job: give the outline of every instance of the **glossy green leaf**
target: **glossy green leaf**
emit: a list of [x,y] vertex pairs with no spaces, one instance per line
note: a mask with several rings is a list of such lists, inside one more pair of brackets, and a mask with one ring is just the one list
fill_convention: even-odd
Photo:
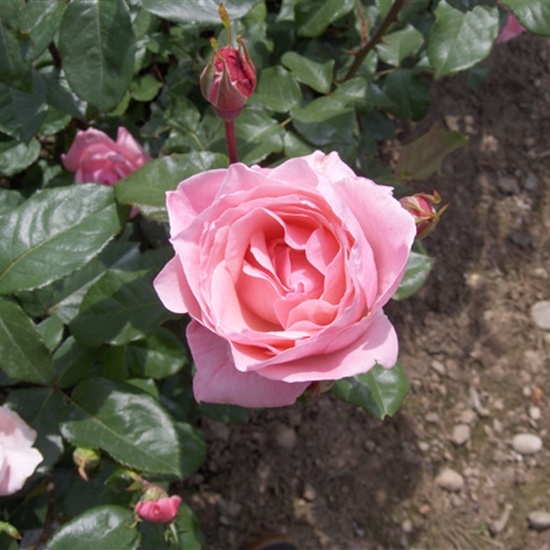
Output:
[[402,29],[384,36],[383,42],[377,45],[376,48],[380,59],[386,63],[398,67],[404,59],[416,53],[424,41],[423,35],[411,25],[407,25]]
[[25,4],[24,0],[0,1],[0,45],[0,81],[19,90],[30,92],[31,88],[31,59],[29,53],[31,43],[29,35],[21,32],[19,27]]
[[227,158],[219,154],[206,152],[204,153],[192,153],[180,155],[173,155],[152,161],[146,164],[140,169],[116,183],[115,190],[117,198],[120,202],[137,206],[147,217],[159,221],[167,221],[166,205],[166,192],[175,189],[181,181],[193,175],[206,170],[227,167]]
[[145,340],[139,340],[128,345],[127,348],[127,360],[129,368],[133,375],[143,377],[150,377],[156,379],[164,378],[177,373],[188,360],[188,353],[185,347],[177,336],[173,333],[163,328],[159,328],[155,333]]
[[102,349],[95,349],[82,346],[71,336],[65,340],[61,346],[55,351],[54,356],[55,384],[58,388],[63,389],[70,387],[74,385],[81,380],[89,376],[92,367],[100,357]]
[[112,188],[94,184],[83,184],[74,186],[49,189],[36,193],[14,210],[0,218],[0,233],[3,237],[0,241],[0,294],[44,286],[71,273],[91,260],[121,228],[123,220],[117,209]]
[[405,120],[410,119],[414,121],[420,120],[426,116],[428,112],[430,99],[429,90],[421,75],[414,74],[410,69],[399,69],[387,76],[384,82],[383,88],[388,98],[394,103],[394,107],[389,107],[388,110],[397,117]]
[[64,1],[58,0],[51,0],[47,2],[43,0],[26,0],[23,15],[21,22],[21,32],[26,35],[30,35],[32,46],[32,60],[37,59],[49,46],[58,30],[63,14],[67,5]]
[[333,78],[334,64],[334,60],[328,60],[324,62],[318,62],[291,51],[285,53],[281,58],[282,64],[291,71],[292,75],[300,82],[307,85],[316,91],[322,94],[327,94],[331,88]]
[[190,477],[198,470],[204,461],[206,454],[206,445],[203,437],[200,432],[187,423],[177,422],[176,428],[180,437],[181,444],[182,472],[184,478]]
[[14,410],[37,432],[36,447],[45,458],[38,468],[40,472],[45,472],[55,464],[64,450],[64,446],[58,425],[65,413],[65,398],[61,391],[48,387],[46,388],[30,388],[18,389],[10,392],[6,404],[10,409]]
[[54,376],[53,359],[38,330],[32,321],[15,302],[8,298],[0,297],[0,366],[11,379],[42,384],[47,384],[53,381]]
[[46,346],[50,351],[54,351],[61,342],[64,331],[64,325],[58,318],[50,316],[45,319],[36,326]]
[[14,209],[20,204],[24,201],[24,197],[18,192],[14,190],[9,190],[4,188],[0,188],[0,216],[6,215]]
[[434,259],[426,255],[417,252],[411,251],[408,259],[407,266],[404,276],[398,288],[393,297],[394,300],[400,300],[408,298],[412,296],[422,288],[426,282],[433,267],[434,263]]
[[59,111],[78,119],[85,120],[86,116],[86,102],[77,97],[71,89],[66,79],[64,72],[56,67],[45,67],[40,73],[46,86],[47,92],[47,98],[48,104],[52,106]]
[[28,144],[15,140],[8,139],[0,141],[0,176],[10,177],[24,170],[38,159],[41,149],[39,141],[33,138]]
[[191,509],[183,502],[179,506],[178,515],[174,522],[174,527],[178,535],[178,544],[175,545],[165,538],[165,526],[162,524],[156,524],[149,522],[140,522],[139,527],[142,536],[142,542],[140,546],[140,550],[174,550],[178,549],[187,550],[201,550],[201,534],[200,527]]
[[403,147],[400,153],[396,168],[396,173],[401,180],[423,180],[427,178],[435,172],[440,172],[442,161],[450,154],[456,150],[466,146],[468,142],[468,138],[455,131],[449,131],[442,129],[435,123],[428,132],[419,138]]
[[[216,0],[186,0],[182,2],[181,0],[136,0],[143,8],[152,13],[170,21],[181,23],[220,24],[220,19],[218,13],[219,2]],[[224,5],[228,13],[230,19],[234,21],[244,16],[257,2],[257,0],[224,0]]]
[[68,5],[63,16],[59,33],[59,51],[63,60],[63,67],[68,81],[76,94],[103,111],[108,111],[115,107],[123,97],[131,82],[134,68],[134,49],[135,39],[128,7],[123,0],[82,0]]
[[169,474],[180,477],[180,443],[172,419],[152,396],[128,384],[121,382],[99,378],[92,378],[80,382],[74,390],[71,397],[71,410],[67,419],[60,424],[62,436],[79,446],[103,449],[123,465],[152,474]]
[[34,71],[32,73],[32,92],[23,92],[0,82],[0,131],[1,131],[21,141],[28,142],[38,130],[46,115],[47,109],[46,98],[47,100],[46,87],[39,74]]
[[250,100],[251,103],[259,103],[269,109],[281,113],[287,112],[293,107],[300,105],[302,97],[301,91],[296,79],[286,70],[283,67],[277,66],[264,69],[259,75],[258,84],[254,93]]
[[140,534],[136,527],[131,527],[134,522],[134,514],[130,509],[115,505],[106,505],[93,508],[60,527],[47,544],[45,550],[97,550],[101,549],[124,550],[137,550],[140,545]]
[[464,12],[450,6],[446,1],[442,0],[435,11],[436,20],[428,35],[427,48],[429,59],[435,70],[435,79],[472,67],[489,55],[498,33],[499,27],[498,8],[488,6],[476,6],[473,10]]
[[379,365],[376,365],[366,373],[338,380],[334,384],[331,391],[339,398],[347,402],[362,408],[382,421],[387,416],[392,416],[397,412],[410,388],[407,376],[399,360],[392,369],[385,369]]
[[503,0],[502,4],[510,8],[522,24],[532,33],[545,36],[550,36],[550,2],[547,0]]
[[70,322],[69,327],[74,337],[85,346],[96,347],[104,343],[120,345],[150,336],[165,320],[177,318],[164,308],[153,288],[152,281],[157,272],[151,271],[128,272],[114,269],[108,271],[88,289],[83,299],[78,316]]
[[132,81],[130,88],[131,97],[139,101],[145,102],[150,101],[154,98],[162,87],[164,85],[151,75],[147,74]]
[[352,11],[355,6],[355,0],[316,0],[314,3],[307,0],[299,0],[296,5],[296,22],[298,26],[298,35],[304,37],[315,37],[321,35],[328,27],[333,22]]

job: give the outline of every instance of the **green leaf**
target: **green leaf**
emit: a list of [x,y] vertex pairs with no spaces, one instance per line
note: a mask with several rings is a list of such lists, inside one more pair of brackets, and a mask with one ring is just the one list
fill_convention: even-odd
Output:
[[157,94],[162,87],[163,84],[151,75],[147,74],[132,81],[130,88],[131,97],[138,101],[145,102],[151,101]]
[[83,346],[96,347],[104,343],[120,345],[150,336],[165,320],[178,318],[166,310],[153,289],[152,281],[157,271],[127,272],[113,269],[108,271],[88,289],[82,301],[79,314],[69,325],[72,334]]
[[120,101],[129,87],[133,75],[135,39],[128,8],[124,0],[83,0],[78,2],[71,2],[65,10],[59,32],[59,51],[63,60],[63,66],[67,79],[75,93],[83,99],[91,103],[104,112],[114,108]]
[[8,139],[0,141],[0,175],[7,177],[13,176],[24,170],[38,159],[41,149],[39,141],[33,138],[28,144],[15,140]]
[[18,192],[14,190],[9,190],[4,188],[0,188],[0,216],[7,214],[15,208],[24,201],[24,197]]
[[157,379],[164,378],[177,373],[188,361],[188,356],[186,348],[175,334],[163,328],[159,328],[155,333],[145,340],[139,340],[128,345],[127,348],[127,359],[129,368],[133,375],[143,377],[149,377]]
[[379,365],[376,365],[366,373],[336,381],[331,390],[337,397],[347,402],[362,408],[382,421],[387,416],[392,416],[397,412],[410,388],[407,376],[399,360],[392,369],[385,369]]
[[72,91],[67,81],[64,73],[58,67],[45,67],[40,73],[46,85],[48,104],[63,113],[65,113],[75,118],[82,120],[86,120],[86,103],[77,97]]
[[280,58],[283,65],[289,69],[294,77],[299,81],[307,85],[316,91],[322,94],[326,94],[330,91],[333,79],[334,63],[333,59],[322,62],[318,62],[291,51],[286,53]]
[[468,138],[455,131],[448,131],[440,128],[438,124],[434,124],[428,132],[419,138],[403,147],[400,153],[396,168],[396,172],[399,178],[403,180],[422,180],[426,179],[435,172],[440,172],[443,160],[450,154],[456,150],[466,146],[468,142]]
[[30,35],[32,46],[32,60],[37,59],[48,47],[57,32],[64,12],[67,6],[65,2],[59,0],[55,0],[47,2],[43,0],[26,0],[25,7],[21,23],[21,32],[25,35]]
[[302,98],[302,94],[299,86],[295,78],[286,70],[283,67],[278,66],[265,69],[260,72],[257,87],[250,101],[254,103],[258,103],[276,112],[288,112],[292,107],[299,106]]
[[64,329],[64,325],[58,318],[49,316],[36,326],[45,344],[50,351],[54,351],[58,346],[60,344],[63,337]]
[[318,0],[311,2],[308,0],[299,0],[296,5],[296,21],[298,25],[298,35],[304,37],[315,37],[321,35],[328,27],[333,22],[352,11],[355,5],[355,0]]
[[502,4],[510,8],[517,17],[522,25],[526,27],[532,33],[545,36],[550,36],[550,3],[546,0],[503,0]]
[[190,477],[198,470],[204,461],[206,454],[206,444],[200,432],[187,423],[177,422],[176,427],[181,441],[182,473],[184,478]]
[[140,545],[140,537],[139,530],[130,527],[134,522],[134,515],[131,510],[115,505],[106,505],[93,508],[60,527],[48,543],[45,550],[73,550],[77,548],[81,550],[115,549],[120,550],[137,550]]
[[81,380],[89,376],[91,368],[99,358],[101,354],[102,349],[93,349],[82,346],[71,336],[65,340],[61,346],[56,351],[53,356],[56,381],[55,384],[58,388],[63,389],[70,387],[74,385]]
[[19,24],[25,5],[24,0],[0,1],[0,42],[2,46],[0,50],[0,81],[20,90],[31,92],[31,59],[29,53],[31,46],[30,37],[20,31]]
[[166,210],[166,192],[175,189],[181,181],[193,175],[206,170],[217,168],[227,167],[227,158],[222,155],[208,152],[198,153],[174,155],[151,161],[138,170],[115,184],[115,191],[118,201],[136,206],[149,218],[159,221],[168,221]]
[[[219,4],[218,0],[186,0],[182,2],[181,0],[163,0],[160,2],[157,0],[137,0],[138,4],[148,11],[170,21],[181,23],[220,24],[220,19],[218,13],[218,8]],[[235,21],[246,15],[258,0],[224,0],[224,5],[231,20]]]
[[376,47],[380,59],[386,63],[398,67],[404,59],[416,53],[424,41],[423,35],[411,25],[406,25],[404,28],[398,31],[385,35],[382,43],[378,44]]
[[11,212],[0,218],[0,233],[3,237],[0,241],[0,293],[10,293],[16,291],[41,287],[68,275],[91,260],[121,228],[123,221],[117,210],[112,187],[93,184],[80,184],[75,186],[47,189],[37,193]]
[[179,440],[172,419],[152,396],[128,384],[112,380],[97,378],[81,381],[72,393],[72,406],[68,419],[61,423],[60,428],[63,436],[78,446],[103,449],[123,465],[152,474],[168,474],[181,477]]
[[46,97],[46,87],[38,72],[32,71],[32,92],[27,93],[8,86],[8,85],[0,83],[0,131],[5,133],[21,141],[28,142],[38,130],[46,115],[47,110]]
[[394,300],[401,300],[409,298],[421,289],[426,282],[434,264],[434,259],[426,255],[417,252],[411,251],[408,260],[405,274],[398,288],[393,297]]
[[39,471],[44,472],[56,463],[64,449],[63,442],[58,426],[59,421],[63,418],[65,410],[65,397],[61,391],[49,388],[28,388],[15,390],[10,393],[6,403],[9,408],[16,411],[37,433],[37,437],[35,445],[44,457],[44,461],[39,466]]
[[435,11],[436,20],[428,35],[427,48],[428,57],[435,70],[435,79],[472,67],[489,55],[498,34],[499,26],[498,10],[496,6],[477,6],[471,11],[463,12],[452,7],[444,0],[442,0]]
[[53,361],[49,351],[42,339],[40,333],[32,321],[15,302],[9,299],[0,296],[0,366],[12,379],[42,384],[47,384],[53,381],[54,376]]
[[406,120],[410,119],[417,121],[425,117],[428,111],[430,98],[429,90],[421,75],[413,74],[412,70],[404,69],[398,69],[392,73],[385,79],[383,88],[388,98],[394,103],[395,107],[388,107],[389,111],[399,118]]

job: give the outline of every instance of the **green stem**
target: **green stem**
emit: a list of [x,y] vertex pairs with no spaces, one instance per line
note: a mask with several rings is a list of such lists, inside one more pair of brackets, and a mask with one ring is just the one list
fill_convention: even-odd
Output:
[[238,162],[238,158],[237,151],[235,129],[234,120],[229,121],[225,121],[225,129],[228,152],[230,164]]
[[381,40],[386,31],[392,22],[396,19],[398,12],[402,9],[406,2],[406,0],[395,0],[386,16],[374,34],[362,48],[358,52],[352,65],[348,71],[342,82],[344,82],[354,77],[363,62],[368,54]]

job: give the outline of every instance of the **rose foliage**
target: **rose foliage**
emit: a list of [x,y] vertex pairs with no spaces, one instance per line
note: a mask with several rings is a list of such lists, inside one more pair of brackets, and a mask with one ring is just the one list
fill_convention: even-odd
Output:
[[[406,367],[398,361],[397,334],[382,310],[390,299],[406,299],[426,284],[433,260],[415,240],[415,220],[398,199],[432,190],[443,159],[468,141],[458,133],[437,127],[404,145],[394,138],[400,121],[420,121],[429,112],[429,82],[467,70],[479,86],[480,67],[494,46],[515,20],[530,33],[550,36],[550,9],[546,0],[393,0],[227,0],[222,22],[215,3],[198,0],[14,0],[0,2],[0,393],[0,492],[0,547],[15,550],[18,531],[24,548],[42,545],[49,550],[87,546],[95,549],[200,548],[200,530],[189,506],[173,490],[200,468],[207,450],[198,427],[203,416],[226,422],[247,422],[247,407],[275,406],[336,396],[381,418],[396,413],[408,390]],[[432,224],[439,217],[429,201],[416,216],[416,222]],[[226,129],[233,125],[238,161],[229,166]],[[390,165],[380,156],[380,145],[390,142],[397,155]],[[230,122],[217,116],[228,107],[240,113]],[[159,498],[144,497],[145,487],[162,487]],[[145,503],[162,500],[162,508]]]

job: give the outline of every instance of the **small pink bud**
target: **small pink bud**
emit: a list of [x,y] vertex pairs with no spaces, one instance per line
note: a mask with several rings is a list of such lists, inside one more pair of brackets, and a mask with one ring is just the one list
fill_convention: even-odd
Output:
[[177,515],[179,506],[182,501],[181,497],[174,495],[169,497],[162,487],[155,485],[151,485],[144,493],[140,501],[136,504],[135,511],[142,519],[153,523],[164,523],[172,521]]
[[417,194],[400,199],[401,205],[414,217],[417,229],[416,239],[422,239],[428,235],[435,227],[444,211],[448,208],[448,204],[437,210],[434,205],[441,203],[441,196],[434,190],[433,195],[422,193]]
[[[241,112],[246,102],[253,92],[256,85],[256,70],[245,45],[240,35],[237,39],[239,46],[237,50],[229,44],[218,51],[216,41],[212,39],[213,52],[210,60],[200,77],[200,86],[203,96],[212,104],[217,115],[223,120],[227,122],[234,120]],[[229,34],[229,19],[225,10],[220,5],[220,17]]]

